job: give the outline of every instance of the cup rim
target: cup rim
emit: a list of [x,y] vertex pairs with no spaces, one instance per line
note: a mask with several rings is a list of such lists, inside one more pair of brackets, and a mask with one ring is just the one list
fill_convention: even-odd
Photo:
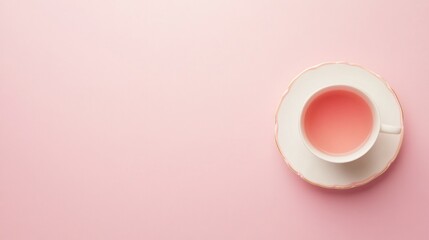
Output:
[[[300,121],[299,122],[300,126],[299,127],[304,145],[317,157],[323,160],[333,163],[345,163],[354,161],[358,159],[367,153],[373,146],[379,134],[380,130],[380,119],[378,110],[374,103],[368,95],[362,90],[352,86],[339,84],[334,84],[336,85],[331,85],[322,87],[312,93],[306,100],[301,111]],[[373,119],[372,124],[372,128],[370,133],[366,140],[359,146],[349,152],[340,154],[330,154],[322,151],[315,147],[309,140],[305,131],[304,122],[307,109],[314,99],[322,94],[332,90],[341,90],[350,91],[358,95],[365,100],[369,107],[370,107]]]

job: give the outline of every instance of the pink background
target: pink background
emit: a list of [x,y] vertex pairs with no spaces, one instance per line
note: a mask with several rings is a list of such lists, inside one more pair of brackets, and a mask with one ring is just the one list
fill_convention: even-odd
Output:
[[[428,128],[429,1],[320,1],[176,0],[62,0],[23,1],[19,0],[0,0],[0,239],[5,240],[188,239],[427,239],[429,232],[429,179]],[[404,108],[405,120],[405,142],[397,160],[385,175],[368,185],[351,191],[328,191],[309,185],[290,171],[277,151],[274,140],[274,113],[281,96],[291,79],[304,69],[321,62],[343,60],[361,64],[383,76],[396,91]]]

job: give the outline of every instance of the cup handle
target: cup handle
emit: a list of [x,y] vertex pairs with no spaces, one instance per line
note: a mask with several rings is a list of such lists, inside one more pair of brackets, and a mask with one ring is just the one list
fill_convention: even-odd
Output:
[[401,133],[402,129],[401,127],[394,126],[386,124],[381,124],[380,132],[381,131],[383,133],[393,134],[397,134]]

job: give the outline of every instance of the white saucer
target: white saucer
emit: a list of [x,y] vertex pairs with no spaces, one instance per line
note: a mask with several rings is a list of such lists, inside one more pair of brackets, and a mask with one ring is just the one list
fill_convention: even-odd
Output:
[[324,188],[345,189],[360,186],[369,182],[384,173],[397,156],[402,143],[403,131],[399,134],[387,134],[381,133],[373,147],[369,152],[359,159],[349,163],[331,163],[318,158],[309,151],[304,144],[299,128],[301,110],[308,96],[321,87],[336,84],[348,85],[364,91],[373,99],[379,110],[381,122],[387,124],[403,127],[403,116],[400,104],[394,92],[381,77],[360,66],[347,63],[325,63],[306,70],[294,79],[283,96],[276,113],[276,143],[287,164],[302,178],[310,183]]

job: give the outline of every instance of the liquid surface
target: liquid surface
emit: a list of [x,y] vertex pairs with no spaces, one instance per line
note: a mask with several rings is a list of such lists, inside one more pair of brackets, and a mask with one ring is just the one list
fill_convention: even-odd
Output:
[[304,127],[307,138],[314,147],[325,153],[335,155],[345,154],[353,151],[360,147],[368,138],[372,130],[372,124],[373,118],[371,110],[365,99],[353,92],[345,90],[333,90],[328,92],[323,93],[312,100],[307,109],[304,118]]

